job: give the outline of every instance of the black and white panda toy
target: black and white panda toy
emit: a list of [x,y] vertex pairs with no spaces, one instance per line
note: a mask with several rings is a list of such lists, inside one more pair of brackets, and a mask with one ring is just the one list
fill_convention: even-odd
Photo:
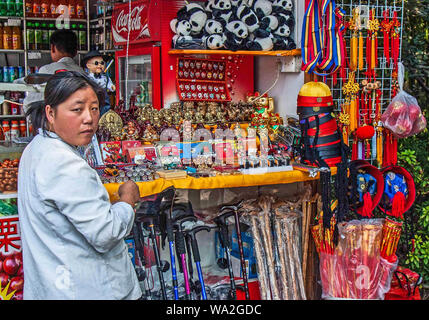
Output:
[[278,26],[276,30],[275,29],[273,33],[274,39],[274,50],[291,50],[296,48],[296,45],[291,36],[291,35],[293,31],[293,27],[294,25],[292,20],[283,23]]
[[247,41],[246,46],[247,50],[258,51],[269,51],[273,49],[274,45],[273,39],[274,39],[273,35],[270,33],[268,33],[267,36],[263,37],[256,37],[252,40]]
[[226,25],[224,33],[225,37],[225,48],[229,50],[235,51],[245,49],[247,41],[249,34],[247,26],[242,21],[238,20],[233,20]]
[[254,11],[258,18],[260,20],[266,16],[267,16],[271,15],[272,11],[272,2],[269,0],[249,0],[248,2],[248,6]]
[[176,18],[175,18],[170,21],[170,27],[171,29],[176,35],[181,36],[187,36],[191,34],[191,26],[188,20],[179,20]]
[[186,20],[190,23],[191,27],[191,36],[196,37],[202,37],[207,18],[207,14],[205,10],[201,5],[194,3],[189,3],[180,9],[177,14],[177,18],[179,21]]
[[275,13],[282,13],[293,12],[293,4],[292,0],[274,0],[272,4],[272,11]]
[[222,34],[210,34],[212,35],[205,36],[203,37],[203,41],[202,41],[205,48],[214,50],[224,48],[226,36]]
[[209,0],[209,2],[206,6],[207,9],[207,5],[211,11],[211,18],[212,18],[220,22],[224,25],[225,25],[229,22],[231,17],[233,13],[232,9],[232,5],[230,0]]
[[178,48],[182,47],[184,43],[189,43],[189,41],[192,41],[192,37],[190,35],[191,31],[191,27],[190,23],[186,20],[179,20],[177,18],[170,20],[170,27],[171,29],[175,34],[172,39],[172,47],[174,48]]
[[206,36],[207,35],[218,34],[222,34],[224,29],[222,23],[216,20],[212,19],[208,19],[206,22],[205,29],[204,28]]
[[278,28],[279,24],[279,20],[278,16],[273,15],[270,15],[263,17],[260,22],[260,26],[258,30],[256,31],[263,30],[271,33]]
[[297,48],[291,36],[295,22],[293,15],[293,0],[208,0],[204,5],[193,2],[188,3],[178,11],[177,17],[170,22],[170,26],[174,33],[173,44],[196,47],[199,43],[203,47],[211,49],[225,48],[232,51],[241,50],[287,50]]
[[259,26],[259,20],[257,16],[253,10],[249,7],[246,5],[242,4],[241,6],[237,8],[235,16],[240,20],[247,26],[249,33],[253,33]]

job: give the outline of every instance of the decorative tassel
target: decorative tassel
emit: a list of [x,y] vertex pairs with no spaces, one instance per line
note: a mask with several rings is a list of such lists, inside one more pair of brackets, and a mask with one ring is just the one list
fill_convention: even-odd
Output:
[[372,152],[371,159],[376,159],[377,157],[377,136],[376,127],[374,127],[375,133],[372,138],[371,147],[372,147],[371,154]]
[[342,131],[342,137],[343,141],[347,146],[349,145],[348,136],[347,127],[344,125],[343,124]]
[[350,47],[351,54],[350,52],[350,67],[349,65],[351,72],[356,71],[357,66],[358,50],[358,40],[356,32],[355,34],[354,32],[351,38]]
[[377,137],[377,156],[376,158],[378,163],[378,167],[380,167],[382,166],[383,156],[383,142],[382,127],[377,127],[376,133]]
[[356,130],[357,126],[357,105],[356,107],[357,101],[355,97],[352,97],[350,104],[350,132],[354,132]]
[[363,197],[363,201],[362,214],[360,214],[364,217],[371,218],[373,215],[372,209],[373,203],[371,196],[372,195],[368,192],[366,192]]
[[365,141],[365,158],[363,159],[370,159],[371,153],[371,147],[369,141],[369,139],[368,139],[366,140]]
[[397,218],[403,219],[403,215],[405,206],[405,197],[403,193],[399,191],[394,195],[392,202],[392,210],[390,215]]
[[357,141],[355,137],[353,142],[352,149],[352,153],[351,160],[357,160],[358,149],[357,146]]
[[363,57],[364,45],[364,41],[363,36],[361,30],[359,33],[359,62],[358,64],[359,70],[363,70],[364,68],[364,61]]
[[358,159],[360,160],[364,160],[363,153],[363,145],[362,141],[358,141]]

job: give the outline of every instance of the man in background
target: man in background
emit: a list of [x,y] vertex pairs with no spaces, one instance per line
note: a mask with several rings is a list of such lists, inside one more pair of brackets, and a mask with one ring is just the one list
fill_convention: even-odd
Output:
[[[78,41],[76,34],[72,30],[66,29],[61,29],[56,31],[51,35],[50,42],[51,58],[53,62],[43,66],[39,69],[38,73],[43,74],[54,74],[63,71],[77,71],[83,73],[83,69],[72,59],[77,55]],[[44,100],[44,96],[43,92],[29,92],[24,100],[24,111],[26,112],[30,103],[36,101]]]

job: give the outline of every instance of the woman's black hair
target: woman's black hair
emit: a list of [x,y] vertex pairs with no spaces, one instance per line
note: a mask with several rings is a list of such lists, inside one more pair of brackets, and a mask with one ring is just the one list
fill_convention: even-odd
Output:
[[83,73],[74,71],[65,71],[54,74],[47,82],[44,93],[44,101],[37,101],[30,104],[26,114],[27,117],[29,117],[33,127],[33,135],[37,134],[39,127],[45,132],[48,130],[47,125],[47,120],[45,112],[45,106],[50,105],[54,110],[60,104],[67,100],[70,96],[78,90],[89,87],[92,87],[97,96],[100,108],[103,106],[105,99],[104,94],[105,96],[104,90],[95,82]]

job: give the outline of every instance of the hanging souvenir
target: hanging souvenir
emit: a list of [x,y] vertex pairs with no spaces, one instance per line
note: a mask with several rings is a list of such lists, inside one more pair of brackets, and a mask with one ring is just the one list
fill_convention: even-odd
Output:
[[343,12],[336,9],[335,0],[327,1],[323,7],[319,9],[319,1],[315,0],[308,0],[303,20],[302,45],[303,43],[302,53],[302,70],[308,73],[314,73],[318,75],[324,76],[332,74],[338,70],[344,62],[344,48],[342,48],[344,27],[337,28],[336,23],[336,13],[342,15]]
[[350,172],[350,199],[351,209],[361,216],[363,217],[370,218],[374,216],[374,210],[381,200],[384,188],[384,182],[382,172],[365,160],[356,160],[349,163]]
[[401,166],[392,165],[382,169],[381,171],[384,177],[385,183],[383,198],[379,206],[381,211],[388,215],[396,218],[403,219],[403,214],[409,210],[414,202],[416,194],[414,181],[410,173]]

